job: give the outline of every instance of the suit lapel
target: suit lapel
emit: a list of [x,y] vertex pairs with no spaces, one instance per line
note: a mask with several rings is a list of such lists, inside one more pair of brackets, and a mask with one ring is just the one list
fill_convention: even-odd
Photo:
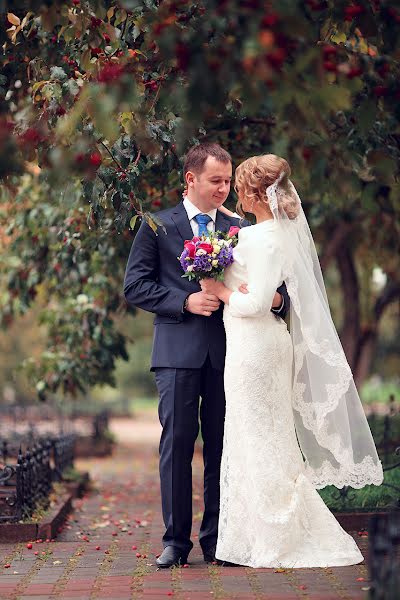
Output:
[[183,240],[191,240],[193,236],[193,232],[189,221],[187,213],[184,207],[182,202],[178,204],[173,212],[171,217],[175,224]]
[[231,221],[227,218],[225,216],[223,213],[217,210],[215,229],[217,231],[227,232],[231,226],[232,225]]
[[[177,205],[172,214],[171,217],[175,224],[183,240],[189,240],[193,238],[193,233],[188,217],[187,213],[183,205],[183,201]],[[232,225],[232,222],[221,212],[217,210],[215,227],[215,231],[227,232]]]

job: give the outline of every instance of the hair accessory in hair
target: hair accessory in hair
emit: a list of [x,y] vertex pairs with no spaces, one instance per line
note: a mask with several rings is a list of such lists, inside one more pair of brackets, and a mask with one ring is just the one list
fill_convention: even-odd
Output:
[[276,191],[277,188],[287,173],[283,170],[282,170],[276,180],[270,185],[266,189],[266,193],[271,211],[277,210],[278,206],[278,201]]

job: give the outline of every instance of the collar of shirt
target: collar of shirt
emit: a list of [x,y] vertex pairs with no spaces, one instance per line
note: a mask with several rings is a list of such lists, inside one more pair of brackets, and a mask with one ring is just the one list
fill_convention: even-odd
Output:
[[202,213],[202,211],[200,210],[189,200],[187,196],[184,197],[183,204],[185,209],[188,215],[189,221],[192,221],[193,218],[199,214],[205,214],[209,215],[214,223],[215,223],[216,219],[217,209],[213,209],[210,211],[206,213]]

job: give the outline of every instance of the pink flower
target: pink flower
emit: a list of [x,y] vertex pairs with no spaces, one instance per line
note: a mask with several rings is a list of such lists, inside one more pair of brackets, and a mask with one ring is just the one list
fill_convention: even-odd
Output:
[[228,232],[228,236],[229,238],[233,237],[239,233],[240,228],[236,226],[231,226]]
[[195,243],[194,243],[191,241],[185,241],[184,246],[184,247],[188,252],[188,256],[193,259],[195,257],[196,247]]
[[213,247],[212,245],[205,242],[198,244],[198,249],[202,249],[206,252],[208,253],[212,253],[213,251]]

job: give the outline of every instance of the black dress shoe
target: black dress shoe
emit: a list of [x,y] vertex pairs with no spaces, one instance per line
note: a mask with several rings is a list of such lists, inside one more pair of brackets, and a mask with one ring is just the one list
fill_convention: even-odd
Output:
[[205,549],[203,549],[203,553],[204,559],[206,563],[216,564],[220,566],[232,567],[241,566],[237,564],[229,562],[230,561],[224,561],[216,558],[215,554],[216,552],[216,546],[210,546],[209,548]]
[[215,554],[216,550],[216,545],[214,545],[207,548],[202,548],[203,552],[204,560],[207,563],[212,563],[216,562]]
[[225,567],[237,567],[241,566],[241,565],[227,561],[219,560],[221,559],[216,559],[216,561],[217,565]]
[[174,546],[166,546],[159,558],[156,559],[156,565],[161,568],[169,568],[175,566],[183,565],[187,563],[188,554],[183,552],[182,550]]

